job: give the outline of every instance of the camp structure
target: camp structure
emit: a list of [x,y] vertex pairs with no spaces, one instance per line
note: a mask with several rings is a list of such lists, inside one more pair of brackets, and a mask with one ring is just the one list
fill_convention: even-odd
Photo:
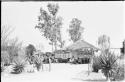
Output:
[[76,60],[76,62],[83,63],[87,63],[85,62],[89,63],[90,58],[94,55],[94,51],[98,50],[98,48],[97,48],[91,44],[83,40],[80,40],[76,42],[66,48],[70,53],[72,56],[72,58]]
[[53,53],[55,53],[55,59],[57,59],[58,63],[67,63],[72,56],[68,50],[61,49],[63,50],[57,50]]

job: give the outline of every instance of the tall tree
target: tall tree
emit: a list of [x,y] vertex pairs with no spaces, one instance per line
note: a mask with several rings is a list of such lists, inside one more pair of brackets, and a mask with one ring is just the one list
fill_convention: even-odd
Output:
[[[34,28],[38,28],[41,32],[44,37],[46,38],[51,42],[49,44],[53,45],[52,46],[52,53],[53,51],[53,46],[55,46],[55,52],[57,49],[57,42],[63,42],[59,40],[63,40],[61,38],[60,28],[61,30],[62,24],[62,18],[61,17],[57,17],[57,13],[59,9],[59,8],[58,4],[49,4],[47,5],[49,13],[43,9],[41,7],[40,10],[40,16],[38,16],[38,22],[39,22],[37,26]],[[51,61],[49,56],[49,68],[51,71]]]
[[41,7],[40,10],[40,16],[38,16],[39,22],[37,26],[35,27],[38,28],[40,30],[44,37],[45,37],[50,40],[50,43],[48,43],[52,45],[52,52],[53,50],[53,46],[55,46],[55,51],[57,48],[57,43],[59,40],[60,37],[61,39],[60,35],[60,31],[62,24],[62,18],[61,17],[57,17],[57,13],[59,9],[59,8],[58,4],[49,4],[47,5],[49,13],[43,9]]
[[101,50],[108,50],[110,47],[110,37],[109,37],[105,35],[101,35],[98,39],[98,46],[99,46]]
[[69,28],[68,32],[69,30],[70,39],[74,42],[75,42],[81,39],[81,36],[83,32],[84,28],[82,27],[81,26],[81,22],[82,24],[81,20],[77,19],[78,18],[73,18],[71,22],[70,23]]

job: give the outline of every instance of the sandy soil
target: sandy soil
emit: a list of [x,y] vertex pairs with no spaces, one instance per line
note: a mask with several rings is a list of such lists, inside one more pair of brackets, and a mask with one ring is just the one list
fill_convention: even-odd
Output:
[[91,72],[88,76],[88,65],[86,64],[75,65],[73,64],[53,64],[51,65],[51,69],[50,73],[48,70],[50,69],[48,69],[49,65],[45,64],[47,65],[44,65],[44,71],[40,70],[40,72],[35,71],[34,73],[30,73],[24,72],[20,74],[11,74],[7,73],[7,71],[3,73],[2,73],[1,77],[1,81],[4,82],[81,82],[85,81],[86,82],[91,81],[95,81],[95,82],[99,80],[99,81],[103,81],[105,82],[105,78],[102,73],[93,73]]

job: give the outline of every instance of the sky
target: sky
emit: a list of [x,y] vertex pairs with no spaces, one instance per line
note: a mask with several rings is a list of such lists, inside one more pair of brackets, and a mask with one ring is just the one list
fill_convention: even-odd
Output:
[[45,1],[47,2],[2,2],[1,15],[1,25],[5,25],[15,29],[11,37],[18,37],[21,42],[22,40],[24,45],[32,44],[41,49],[44,51],[49,51],[51,50],[51,46],[48,43],[49,41],[41,35],[40,31],[37,29],[35,29],[35,27],[38,23],[38,17],[40,14],[40,7],[41,7],[46,10],[47,10],[47,4],[50,3],[58,3],[59,7],[60,7],[57,15],[62,17],[63,18],[62,33],[62,37],[66,42],[65,47],[71,44],[72,44],[69,40],[69,36],[67,30],[69,27],[70,22],[72,19],[73,18],[77,18],[82,21],[81,27],[82,26],[85,28],[83,34],[82,39],[95,46],[98,47],[97,43],[98,39],[98,37],[104,34],[110,37],[111,45],[111,47],[115,48],[119,48],[122,47],[122,42],[125,38],[124,14],[124,4],[125,3],[116,1],[117,2],[109,2],[111,1],[105,2],[101,1],[95,2],[89,2],[85,1],[81,2],[49,2]]

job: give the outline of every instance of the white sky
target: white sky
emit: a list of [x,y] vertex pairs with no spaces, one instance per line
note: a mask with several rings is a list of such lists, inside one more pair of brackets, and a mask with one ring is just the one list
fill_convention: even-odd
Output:
[[[67,34],[66,30],[69,26],[69,21],[70,23],[71,19],[76,17],[77,18],[82,21],[82,25],[85,29],[83,35],[84,40],[96,46],[97,46],[97,41],[99,36],[103,34],[105,34],[110,37],[111,41],[111,46],[117,48],[122,47],[122,42],[125,38],[124,34],[125,32],[123,20],[124,18],[124,11],[123,2],[105,2],[101,1],[103,2],[57,2],[55,3],[59,3],[60,8],[58,13],[58,17],[59,16],[63,17],[63,26],[62,35],[64,40],[66,40],[66,46],[69,45],[68,36],[68,32]],[[39,43],[44,51],[48,51],[51,50],[51,46],[49,46],[47,40],[43,37],[41,36],[40,31],[34,28],[38,22],[37,20],[38,14],[39,16],[40,7],[42,7],[47,10],[47,4],[52,2],[2,2],[2,15],[1,13],[2,21],[2,25],[7,25],[15,28],[15,30],[12,36],[13,37],[18,37],[20,41],[23,41],[25,45],[28,45],[28,43],[31,43],[35,45],[39,45]]]

